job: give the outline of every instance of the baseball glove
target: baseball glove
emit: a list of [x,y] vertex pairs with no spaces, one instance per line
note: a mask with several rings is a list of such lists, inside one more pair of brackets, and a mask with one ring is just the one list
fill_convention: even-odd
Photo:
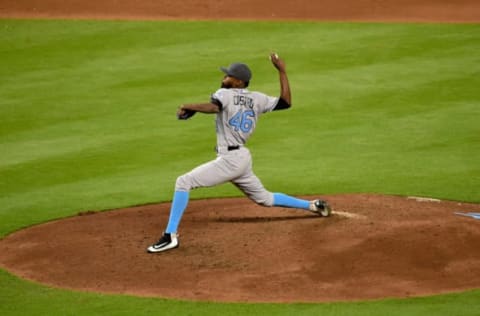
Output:
[[194,115],[195,115],[196,111],[186,109],[182,109],[177,115],[178,119],[181,120],[186,120],[190,118]]

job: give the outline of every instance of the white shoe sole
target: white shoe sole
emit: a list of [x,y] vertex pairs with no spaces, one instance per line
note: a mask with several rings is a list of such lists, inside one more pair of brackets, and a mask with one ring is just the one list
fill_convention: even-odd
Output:
[[148,247],[147,250],[150,253],[157,253],[165,251],[176,248],[179,246],[179,243],[177,239],[173,239],[170,243],[162,247],[158,247],[158,248],[153,245]]
[[331,214],[331,209],[329,205],[325,205],[327,206],[323,209],[319,211],[319,214],[323,217],[329,217]]

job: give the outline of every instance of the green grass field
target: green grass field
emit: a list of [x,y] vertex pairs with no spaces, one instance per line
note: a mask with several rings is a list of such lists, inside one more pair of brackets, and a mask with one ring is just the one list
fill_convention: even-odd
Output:
[[[294,107],[290,110],[264,116],[249,144],[254,156],[256,172],[269,189],[295,194],[366,192],[424,196],[480,203],[480,25],[321,23],[54,21],[0,20],[0,238],[16,230],[49,220],[74,215],[81,210],[100,210],[170,200],[176,177],[202,162],[212,159],[215,140],[213,116],[199,115],[186,122],[175,120],[175,109],[182,103],[206,101],[219,86],[222,75],[218,68],[234,61],[247,62],[255,72],[250,89],[278,95],[277,75],[267,58],[269,51],[276,51],[286,60],[293,92]],[[311,304],[228,304],[189,302],[65,291],[30,283],[0,270],[0,315],[148,315],[155,314],[210,315],[294,314],[311,315],[480,315],[480,290],[432,297],[351,303]],[[192,191],[192,199],[240,195],[232,185]]]

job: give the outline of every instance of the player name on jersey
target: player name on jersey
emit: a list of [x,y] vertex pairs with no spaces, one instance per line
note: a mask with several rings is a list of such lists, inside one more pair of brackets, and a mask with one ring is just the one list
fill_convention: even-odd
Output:
[[234,95],[233,102],[234,100],[234,105],[247,106],[250,108],[253,108],[254,104],[253,102],[253,98],[248,97],[243,95]]

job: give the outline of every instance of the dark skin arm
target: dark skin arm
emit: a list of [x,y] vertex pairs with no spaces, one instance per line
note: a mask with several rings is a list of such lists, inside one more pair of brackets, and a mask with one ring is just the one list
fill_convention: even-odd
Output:
[[280,88],[281,92],[280,93],[280,97],[285,100],[288,104],[292,105],[291,98],[291,94],[290,87],[287,74],[286,71],[286,67],[285,62],[281,59],[280,59],[276,53],[271,53],[270,56],[272,63],[279,73]]
[[220,111],[219,106],[213,103],[201,103],[199,104],[187,104],[181,105],[177,111],[177,116],[182,116],[185,114],[185,110],[190,110],[203,113],[217,113]]

